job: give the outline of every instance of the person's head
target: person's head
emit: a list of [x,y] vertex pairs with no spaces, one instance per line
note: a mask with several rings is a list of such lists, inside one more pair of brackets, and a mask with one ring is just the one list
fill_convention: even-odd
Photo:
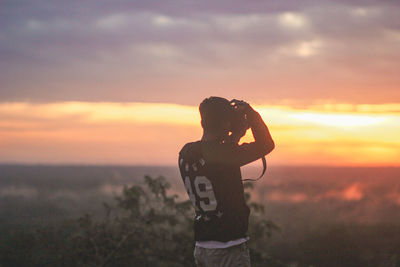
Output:
[[200,105],[199,109],[201,117],[201,124],[203,128],[204,132],[214,135],[218,138],[222,139],[229,134],[230,126],[230,119],[232,112],[230,101],[224,98],[212,96],[203,100]]

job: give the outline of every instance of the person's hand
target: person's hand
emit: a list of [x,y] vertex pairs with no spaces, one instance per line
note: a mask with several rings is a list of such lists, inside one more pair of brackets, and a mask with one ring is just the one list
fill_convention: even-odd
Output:
[[252,114],[256,112],[251,106],[250,104],[242,100],[233,99],[232,101],[231,99],[231,103],[233,103],[238,109],[242,109],[244,112],[246,114],[251,116]]

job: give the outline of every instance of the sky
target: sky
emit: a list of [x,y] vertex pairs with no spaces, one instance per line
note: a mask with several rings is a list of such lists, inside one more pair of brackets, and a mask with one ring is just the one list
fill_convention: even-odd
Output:
[[[359,0],[249,1],[171,0],[103,1],[36,1],[2,0],[0,6],[0,163],[147,164],[174,165],[182,144],[201,138],[200,118],[196,107],[204,98],[213,95],[246,100],[258,110],[269,127],[277,147],[268,157],[269,163],[285,165],[399,165],[400,147],[400,74],[400,2],[396,0],[386,1]],[[252,141],[249,134],[243,141]]]

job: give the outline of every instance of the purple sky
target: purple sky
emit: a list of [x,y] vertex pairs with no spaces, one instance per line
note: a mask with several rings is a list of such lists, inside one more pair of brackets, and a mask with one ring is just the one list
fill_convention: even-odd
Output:
[[391,103],[400,101],[400,1],[343,0],[337,1],[315,0],[293,1],[217,1],[213,0],[179,1],[161,0],[109,1],[32,1],[2,0],[0,6],[0,101],[21,101],[44,102],[71,100],[85,101],[146,102],[163,102],[197,105],[202,98],[211,95],[220,95],[230,98],[236,97],[263,104],[287,101],[297,104],[309,104],[316,101],[362,103]]

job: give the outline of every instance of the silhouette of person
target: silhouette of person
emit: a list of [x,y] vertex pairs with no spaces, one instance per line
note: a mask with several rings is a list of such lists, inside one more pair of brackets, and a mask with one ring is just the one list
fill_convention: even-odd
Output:
[[[178,162],[181,175],[187,192],[195,210],[194,227],[194,236],[195,242],[194,256],[197,266],[250,266],[250,258],[247,243],[248,222],[250,210],[245,202],[243,185],[240,167],[261,158],[269,153],[274,149],[275,145],[267,127],[260,115],[247,102],[235,100],[231,101],[220,97],[210,97],[203,100],[199,107],[203,135],[200,141],[187,143],[180,151]],[[251,128],[254,138],[254,142],[239,145],[238,142],[245,133],[247,128]]]

